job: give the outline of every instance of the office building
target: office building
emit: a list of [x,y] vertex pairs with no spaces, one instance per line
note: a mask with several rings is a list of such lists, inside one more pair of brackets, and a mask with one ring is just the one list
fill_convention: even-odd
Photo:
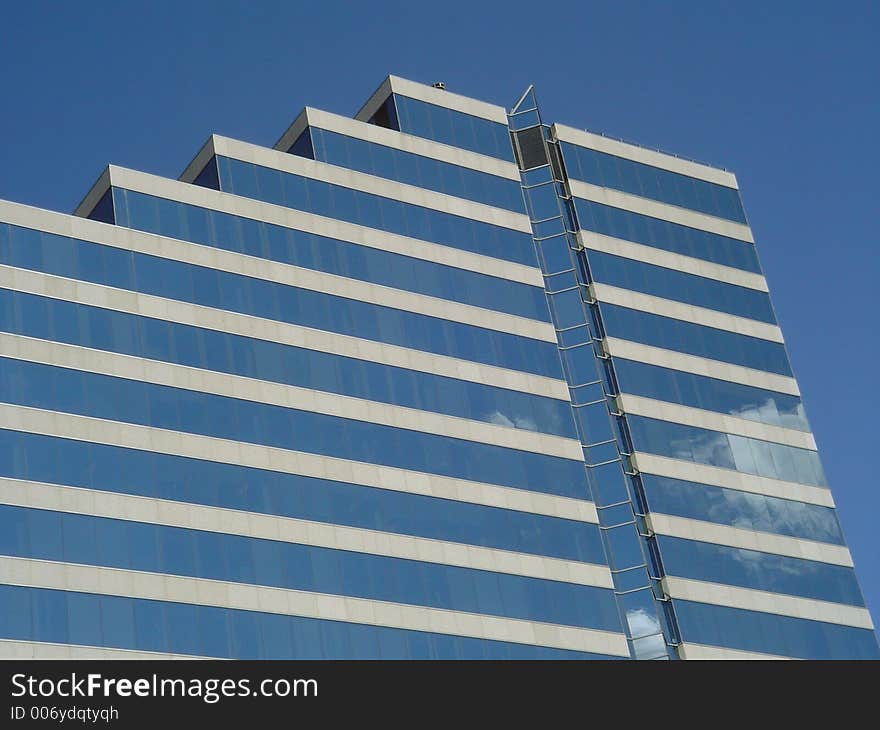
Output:
[[390,76],[352,119],[306,107],[273,148],[212,135],[177,181],[110,165],[72,216],[0,201],[0,411],[0,655],[23,657],[426,658],[509,659],[878,658],[878,647],[772,307],[733,173],[542,119],[531,88],[508,109]]

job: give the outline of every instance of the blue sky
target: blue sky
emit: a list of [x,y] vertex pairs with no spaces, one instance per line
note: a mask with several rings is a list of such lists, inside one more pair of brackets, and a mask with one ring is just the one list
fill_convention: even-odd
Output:
[[880,4],[869,2],[552,2],[341,3],[277,1],[32,2],[4,4],[0,21],[0,198],[70,212],[108,162],[176,178],[211,132],[271,146],[305,104],[351,116],[389,72],[423,82],[443,80],[449,90],[509,106],[529,83],[535,83],[545,118],[617,136],[732,169],[737,174],[775,304],[874,621],[880,625],[880,564],[876,528],[880,497],[870,463],[877,454],[878,429],[871,413],[880,411],[876,374],[880,344],[874,288],[880,274],[877,229],[880,109],[880,63]]

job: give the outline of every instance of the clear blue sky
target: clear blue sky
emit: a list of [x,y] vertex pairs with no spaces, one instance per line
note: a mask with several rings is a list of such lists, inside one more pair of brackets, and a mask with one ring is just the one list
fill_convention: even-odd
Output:
[[211,132],[271,146],[305,104],[351,116],[389,72],[423,82],[443,80],[452,91],[510,106],[529,82],[535,84],[546,119],[603,132],[730,168],[737,174],[776,307],[875,624],[880,624],[880,554],[877,530],[880,496],[871,462],[878,454],[878,336],[875,290],[880,273],[878,237],[880,94],[880,6],[875,2],[566,2],[337,2],[251,1],[5,2],[0,10],[0,198],[70,212],[108,162],[175,178]]

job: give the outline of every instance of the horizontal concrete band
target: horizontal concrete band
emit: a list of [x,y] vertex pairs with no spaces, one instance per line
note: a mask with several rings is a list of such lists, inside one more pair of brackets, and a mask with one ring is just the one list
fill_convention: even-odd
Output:
[[552,128],[552,132],[556,139],[576,145],[637,162],[735,189],[739,187],[735,175],[728,171],[666,153],[590,132],[555,123]]
[[397,558],[613,589],[609,567],[549,557],[400,534],[252,512],[110,492],[4,478],[0,477],[0,503],[15,506],[218,533]]
[[[117,228],[118,233],[110,236],[112,242],[103,244],[117,248],[284,285],[381,306],[548,342],[556,342],[553,326],[549,323],[453,301],[309,269],[193,243]],[[19,220],[9,222],[43,231],[38,215],[28,214],[32,209],[25,209],[28,213],[11,216]],[[113,228],[101,227],[102,239]],[[54,226],[48,232],[59,233]]]
[[[126,240],[123,228],[83,219],[111,185],[178,202],[326,237],[444,265],[543,288],[541,269],[492,257],[453,247],[412,238],[302,211],[147,174],[111,166],[101,177],[77,209],[74,217],[0,201],[0,217],[15,214],[15,209],[24,209],[45,225],[59,226],[55,232],[113,245],[115,241]],[[153,234],[133,232],[137,235],[148,236]]]
[[662,579],[664,589],[672,598],[798,618],[809,620],[867,629],[873,629],[873,624],[868,610],[861,607],[727,585],[669,576]]
[[684,642],[678,648],[680,658],[687,660],[771,660],[792,660],[788,657],[713,646]]
[[778,326],[706,308],[662,298],[602,283],[595,283],[590,286],[598,302],[616,305],[726,331],[779,343],[784,342],[781,330]]
[[815,439],[811,433],[789,428],[768,424],[720,413],[623,393],[618,398],[619,403],[625,413],[663,420],[672,422],[786,445],[804,449],[817,450]]
[[569,395],[565,381],[354,337],[243,314],[37,272],[0,265],[0,287],[45,297],[247,337],[463,380],[568,401]]
[[[309,107],[306,107],[273,148],[285,153],[307,127],[325,130],[368,142],[504,178],[520,183],[519,170],[514,163],[394,130]],[[181,178],[191,181],[200,170],[194,170]]]
[[762,552],[848,567],[853,567],[852,557],[846,546],[820,542],[682,517],[651,512],[646,518],[649,528],[657,534],[737,548]]
[[747,474],[733,470],[699,464],[690,461],[680,460],[637,451],[633,456],[634,464],[639,471],[650,474],[726,488],[745,492],[829,507],[835,507],[831,492],[828,488],[806,485]]
[[0,583],[23,586],[209,606],[446,634],[627,657],[628,651],[624,636],[618,633],[531,621],[350,597],[170,575],[0,556]]
[[367,121],[390,94],[394,93],[445,108],[478,117],[507,126],[506,112],[504,107],[460,95],[449,91],[390,75],[383,82],[354,117],[359,120]]
[[60,660],[68,659],[79,660],[157,660],[173,659],[188,660],[209,658],[204,656],[101,647],[70,644],[0,639],[0,659],[11,659]]
[[794,378],[751,368],[674,351],[607,336],[605,340],[606,349],[612,356],[646,363],[703,376],[793,395],[801,395],[798,386]]
[[590,231],[581,230],[578,234],[581,244],[588,249],[602,252],[693,275],[764,292],[769,291],[765,277],[762,275],[645,245],[607,236]]
[[477,504],[592,523],[598,522],[595,506],[589,501],[379,465],[211,437],[0,403],[0,423],[5,429],[183,457],[317,478],[370,487]]
[[571,191],[574,197],[629,211],[635,213],[704,231],[740,240],[749,243],[755,243],[750,228],[746,225],[702,213],[599,186],[573,179],[569,182]]
[[330,416],[515,449],[579,461],[583,460],[582,448],[577,440],[477,421],[321,391],[126,355],[15,335],[0,333],[0,356],[14,359],[148,383],[323,414]]
[[[411,185],[333,165],[273,149],[215,135],[211,138],[215,154],[279,171],[285,172],[402,202],[530,234],[531,228],[527,215]],[[177,185],[185,184],[178,181],[167,180]],[[118,184],[113,177],[111,173],[114,185]],[[114,167],[114,171],[122,169]]]

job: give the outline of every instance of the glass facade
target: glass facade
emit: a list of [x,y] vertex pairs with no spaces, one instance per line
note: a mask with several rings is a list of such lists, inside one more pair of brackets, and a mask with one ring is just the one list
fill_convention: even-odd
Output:
[[529,234],[504,225],[497,225],[363,191],[230,158],[218,157],[221,189],[242,196],[308,212],[426,241],[463,249],[471,252],[533,266],[534,256]]
[[631,416],[627,419],[635,449],[671,458],[688,461],[801,484],[822,486],[826,484],[816,451],[737,435],[640,416]]
[[571,178],[581,180],[592,184],[742,223],[747,222],[738,192],[735,188],[723,186],[678,173],[595,150],[563,142],[561,146]]
[[761,271],[755,247],[747,242],[733,238],[592,201],[574,198],[573,202],[581,229],[586,232],[593,232],[686,256],[754,273]]
[[840,545],[844,544],[843,535],[834,509],[829,507],[705,484],[643,473],[641,479],[648,507],[652,512],[677,516],[765,533],[772,533]]
[[485,204],[523,213],[523,200],[518,179],[512,180],[397,149],[374,143],[315,127],[310,130],[314,159],[331,164]]
[[566,436],[575,434],[570,408],[566,401],[476,382],[470,382],[351,357],[147,317],[0,288],[0,328],[5,332],[55,341],[267,381],[286,384],[496,424],[511,424],[517,428]]
[[507,126],[494,120],[488,120],[483,117],[404,95],[395,93],[390,101],[395,107],[399,131],[470,151],[512,162],[513,158]]
[[656,314],[610,303],[602,307],[605,333],[609,336],[705,358],[790,377],[792,373],[784,345],[778,342]]
[[624,358],[615,358],[615,370],[622,392],[730,415],[753,421],[805,431],[810,431],[801,399],[797,396],[650,364]]
[[15,257],[17,247],[22,267],[128,290],[238,313],[442,354],[552,377],[559,375],[559,364],[553,344],[498,331],[362,301],[173,260],[65,238],[46,241],[49,250],[43,256],[40,246],[28,247],[27,238],[41,238],[33,230],[19,246],[11,245],[10,256]]
[[[534,319],[549,320],[543,289],[479,272],[450,266],[290,228],[118,188],[113,191],[116,211],[120,217],[120,225],[305,268]],[[42,233],[31,236],[24,245],[35,251],[28,255],[35,256],[49,235]],[[16,236],[26,237],[28,233],[14,228],[9,234],[14,245]],[[56,241],[52,245],[56,248],[66,244]]]
[[590,254],[591,268],[594,281],[658,297],[714,310],[753,320],[775,324],[775,317],[770,304],[769,295],[765,292],[719,281],[593,250]]
[[0,429],[4,477],[17,480],[68,485],[79,488],[251,512],[347,526],[598,564],[605,559],[596,524],[474,503],[433,497],[397,490],[401,485],[393,483],[377,488],[335,480],[135,449]]
[[[341,120],[336,131],[309,126],[282,150],[247,150],[243,143],[214,146],[180,182],[109,170],[76,213],[80,219],[3,202],[0,224],[0,652],[61,643],[73,651],[115,650],[225,658],[510,659],[677,659],[699,654],[830,659],[878,658],[877,645],[783,343],[763,336],[776,322],[753,243],[712,231],[742,230],[747,221],[733,176],[620,143],[593,149],[590,137],[544,124],[531,88],[510,110],[390,77],[359,120]],[[691,226],[572,196],[575,181],[663,204]],[[669,303],[660,314],[638,294]],[[639,396],[639,413],[624,411]]]
[[613,659],[618,657],[525,644],[476,639],[447,634],[369,626],[365,624],[171,602],[4,585],[0,589],[0,603],[4,610],[4,636],[32,641],[113,648],[122,647],[151,652],[233,659],[514,659]]

